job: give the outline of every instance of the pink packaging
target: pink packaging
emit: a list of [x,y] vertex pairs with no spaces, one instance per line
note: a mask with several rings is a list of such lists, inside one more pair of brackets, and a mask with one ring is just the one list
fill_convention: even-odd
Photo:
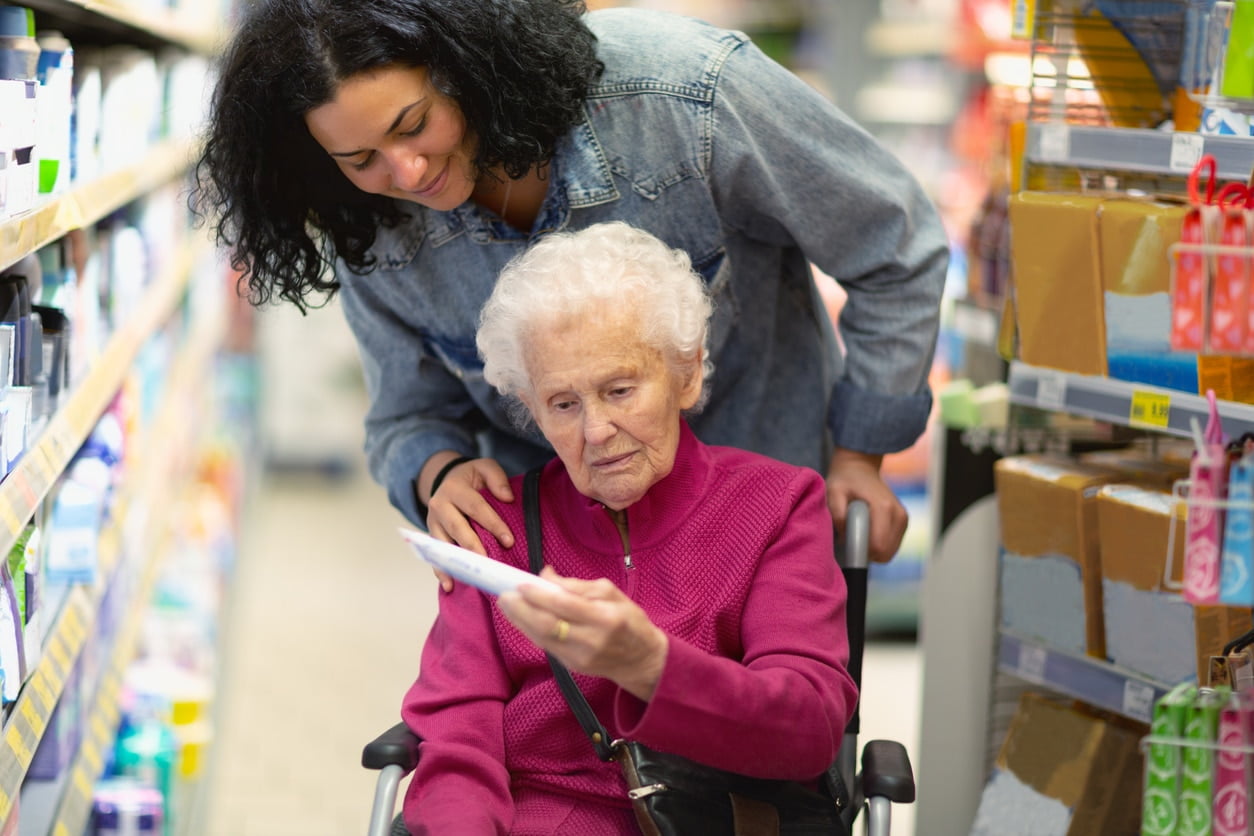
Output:
[[1201,351],[1203,347],[1203,332],[1206,321],[1206,290],[1208,282],[1207,260],[1201,249],[1206,241],[1203,208],[1194,206],[1184,218],[1181,231],[1180,247],[1175,254],[1176,259],[1172,293],[1172,321],[1170,342],[1173,349],[1179,351]]
[[1250,244],[1247,231],[1247,212],[1228,211],[1223,214],[1219,244],[1226,248],[1239,248],[1235,251],[1225,249],[1217,254],[1214,263],[1214,281],[1210,308],[1209,350],[1218,353],[1241,353],[1245,348],[1248,334],[1249,304]]
[[1218,741],[1221,747],[1215,761],[1215,786],[1213,813],[1213,836],[1249,836],[1249,754],[1245,751],[1250,741],[1250,724],[1254,716],[1250,709],[1249,700],[1234,696],[1220,712],[1218,731]]
[[1222,502],[1226,495],[1228,464],[1223,433],[1214,390],[1207,390],[1210,412],[1204,437],[1195,439],[1196,447],[1191,465],[1187,520],[1183,596],[1193,604],[1215,604],[1219,599],[1223,521]]

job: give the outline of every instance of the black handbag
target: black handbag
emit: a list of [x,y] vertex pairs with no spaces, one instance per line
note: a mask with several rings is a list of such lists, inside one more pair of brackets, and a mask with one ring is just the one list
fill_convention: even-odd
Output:
[[[818,791],[795,781],[753,778],[713,768],[670,753],[662,752],[635,741],[611,740],[569,672],[552,654],[546,654],[559,688],[602,761],[617,761],[623,772],[637,822],[645,836],[695,836],[723,834],[738,836],[830,836],[848,833],[840,815],[849,800],[838,772],[831,768],[823,777]],[[523,500],[531,572],[538,573],[543,566],[539,500],[540,467],[525,474]]]

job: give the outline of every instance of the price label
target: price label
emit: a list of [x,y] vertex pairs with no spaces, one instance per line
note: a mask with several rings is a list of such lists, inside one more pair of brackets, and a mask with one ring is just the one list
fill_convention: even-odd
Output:
[[1059,373],[1042,372],[1038,378],[1036,401],[1039,407],[1050,410],[1062,410],[1065,403],[1067,387],[1066,377]]
[[1021,678],[1037,682],[1044,682],[1047,657],[1047,652],[1044,648],[1026,644],[1022,644],[1019,649],[1017,670]]
[[1200,134],[1186,133],[1173,133],[1169,161],[1169,167],[1171,171],[1181,173],[1189,173],[1194,169],[1203,155],[1204,141],[1204,136]]
[[1070,128],[1067,124],[1059,123],[1043,123],[1039,130],[1039,137],[1038,158],[1040,162],[1051,163],[1064,163],[1070,158]]
[[1142,391],[1134,391],[1131,400],[1129,416],[1129,423],[1135,426],[1143,426],[1157,428],[1165,428],[1169,425],[1170,407],[1170,396],[1161,393]]
[[1150,722],[1152,718],[1152,711],[1154,700],[1154,690],[1149,684],[1128,680],[1124,684],[1122,707],[1124,715],[1146,722]]
[[1036,0],[1014,0],[1012,12],[1012,22],[1011,37],[1018,39],[1029,39],[1033,35]]

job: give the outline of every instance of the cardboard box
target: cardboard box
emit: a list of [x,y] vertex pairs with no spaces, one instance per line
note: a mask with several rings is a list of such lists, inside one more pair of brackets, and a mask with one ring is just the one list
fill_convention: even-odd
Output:
[[1061,702],[1029,692],[1023,695],[997,758],[993,775],[983,792],[972,833],[981,836],[1001,836],[1018,831],[1061,836],[1106,836],[1139,832],[1143,762],[1138,741],[1148,730],[1145,726],[1088,712],[1074,704]]
[[1183,220],[1188,208],[1183,205],[1132,199],[1105,199],[1097,212],[1108,376],[1113,378],[1165,387],[1193,393],[1198,393],[1198,354],[1171,350],[1171,261],[1168,249],[1180,240]]
[[1032,365],[1091,375],[1106,375],[1107,369],[1097,213],[1102,198],[1082,195],[1039,192],[1020,192],[1010,198],[1011,256],[1020,359]]
[[1000,593],[1002,627],[1019,634],[1039,638],[1054,647],[1074,653],[1105,657],[1105,636],[1101,605],[1101,569],[1095,501],[1098,486],[1127,479],[1127,472],[1114,467],[1083,463],[1061,456],[1034,455],[1001,458],[994,467],[1002,540]]
[[[1154,484],[1108,484],[1097,489],[1096,501],[1101,569],[1102,603],[1106,655],[1113,663],[1168,685],[1191,680],[1207,682],[1211,655],[1219,655],[1225,643],[1250,629],[1250,611],[1233,607],[1188,605],[1178,590],[1183,576],[1185,536],[1185,505]],[[1174,539],[1170,533],[1173,515],[1176,521]]]

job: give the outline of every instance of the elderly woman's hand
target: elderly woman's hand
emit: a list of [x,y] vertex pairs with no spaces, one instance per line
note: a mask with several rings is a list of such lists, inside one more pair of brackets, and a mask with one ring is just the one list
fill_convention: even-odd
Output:
[[525,584],[518,591],[501,594],[498,603],[509,620],[541,648],[552,654],[571,670],[609,679],[644,702],[651,699],[665,664],[669,638],[648,617],[643,610],[607,579],[587,580],[562,577],[546,566],[540,575],[560,585],[562,592]]
[[848,450],[838,449],[833,456],[826,475],[828,505],[834,519],[837,535],[844,536],[848,504],[858,498],[867,502],[870,520],[869,559],[875,562],[887,562],[896,554],[903,539],[908,521],[908,512],[890,486],[885,483],[880,474],[880,457]]
[[[494,459],[480,458],[461,463],[449,470],[428,503],[427,525],[429,533],[435,538],[452,543],[480,554],[486,554],[485,548],[468,521],[473,520],[492,533],[505,548],[512,547],[514,540],[512,532],[479,492],[486,486],[496,498],[504,502],[512,502],[514,498],[505,472]],[[453,579],[437,570],[436,575],[444,591],[452,591]]]

